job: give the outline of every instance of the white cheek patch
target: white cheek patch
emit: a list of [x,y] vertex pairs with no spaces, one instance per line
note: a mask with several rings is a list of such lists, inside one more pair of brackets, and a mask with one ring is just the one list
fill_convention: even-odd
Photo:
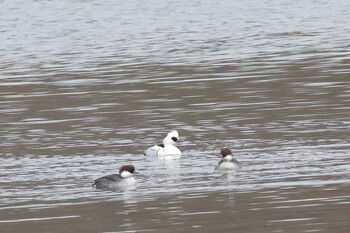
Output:
[[166,136],[163,140],[163,142],[164,146],[171,145],[176,145],[176,142],[172,140],[172,137],[168,136]]
[[126,178],[132,176],[132,174],[130,172],[126,171],[122,171],[120,174],[120,175],[122,178]]

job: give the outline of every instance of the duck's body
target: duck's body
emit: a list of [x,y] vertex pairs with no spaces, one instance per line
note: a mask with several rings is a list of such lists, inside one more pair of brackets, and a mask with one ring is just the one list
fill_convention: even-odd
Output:
[[133,165],[125,165],[120,168],[119,173],[120,174],[113,174],[104,176],[99,178],[92,182],[92,186],[98,189],[123,189],[132,188],[136,186],[136,181],[134,177],[131,175],[134,173],[135,169]]
[[163,139],[163,143],[161,144],[155,145],[148,148],[144,151],[144,155],[152,157],[152,156],[156,156],[163,159],[177,159],[181,157],[181,151],[175,146],[179,138],[178,132],[176,130],[172,130],[174,131],[169,132],[165,138]]
[[235,159],[227,160],[221,159],[218,164],[217,166],[217,170],[239,170],[240,168],[240,166],[237,160]]
[[240,163],[235,159],[233,157],[231,150],[227,148],[223,148],[220,153],[222,157],[223,158],[219,161],[217,166],[216,169],[222,171],[237,171],[242,167],[238,164]]
[[159,145],[155,145],[148,148],[144,151],[144,155],[147,156],[158,156],[158,151],[164,148],[164,144],[157,144]]

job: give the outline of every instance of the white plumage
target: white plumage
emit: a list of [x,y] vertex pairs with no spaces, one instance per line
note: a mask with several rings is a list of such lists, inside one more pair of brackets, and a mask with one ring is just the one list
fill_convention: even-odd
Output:
[[148,148],[144,151],[144,155],[147,156],[156,156],[163,159],[177,159],[181,157],[181,152],[176,146],[177,143],[179,139],[179,135],[177,131],[173,130],[174,131],[170,131],[164,139],[162,144],[155,145]]

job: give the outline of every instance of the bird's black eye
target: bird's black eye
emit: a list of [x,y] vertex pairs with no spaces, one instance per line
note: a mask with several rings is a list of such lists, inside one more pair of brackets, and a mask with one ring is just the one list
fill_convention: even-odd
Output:
[[179,140],[175,137],[170,138],[175,142],[177,142]]

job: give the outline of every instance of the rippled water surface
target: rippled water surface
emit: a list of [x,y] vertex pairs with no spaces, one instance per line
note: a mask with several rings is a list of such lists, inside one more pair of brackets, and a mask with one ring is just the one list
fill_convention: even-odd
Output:
[[[350,198],[350,82],[350,2],[345,0],[330,1],[260,1],[256,0],[240,1],[133,1],[91,0],[39,1],[3,0],[0,4],[0,218],[1,232],[269,232],[350,232]],[[116,172],[121,164],[133,163],[137,169],[138,190],[122,192],[94,190],[89,184],[93,179]],[[159,143],[170,129],[177,129],[181,135],[178,146],[184,154],[180,160],[165,161],[143,157],[143,150],[154,143]],[[215,171],[220,148],[230,146],[243,168],[236,174],[222,175]]]

